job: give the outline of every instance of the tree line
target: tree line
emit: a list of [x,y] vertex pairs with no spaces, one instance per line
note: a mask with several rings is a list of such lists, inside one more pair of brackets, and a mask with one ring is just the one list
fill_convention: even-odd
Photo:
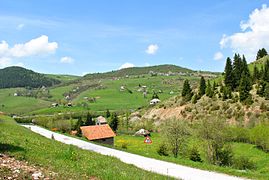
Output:
[[[267,59],[263,65],[257,66],[255,62],[254,65],[253,72],[251,73],[245,57],[244,55],[234,54],[233,60],[229,57],[227,58],[225,68],[223,74],[223,81],[218,84],[214,81],[213,84],[208,79],[207,83],[203,76],[200,80],[198,92],[196,93],[193,91],[188,80],[185,80],[183,85],[182,96],[184,101],[188,101],[192,100],[193,103],[196,103],[198,99],[205,95],[212,98],[216,95],[224,100],[234,98],[245,104],[253,104],[252,96],[250,92],[252,89],[252,87],[255,83],[257,86],[257,94],[266,99],[269,99],[269,60]],[[259,59],[267,55],[267,51],[263,48],[258,51],[257,56]],[[233,92],[239,92],[239,98],[238,94]]]

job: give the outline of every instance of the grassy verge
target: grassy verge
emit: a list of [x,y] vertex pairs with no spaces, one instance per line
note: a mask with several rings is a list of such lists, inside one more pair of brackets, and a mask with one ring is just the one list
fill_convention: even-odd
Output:
[[[254,170],[244,170],[244,171],[232,168],[233,167],[223,167],[215,166],[210,164],[205,161],[205,154],[201,153],[201,156],[204,161],[203,163],[198,162],[194,162],[190,160],[186,157],[179,156],[178,158],[174,158],[172,154],[170,154],[167,156],[161,156],[156,152],[159,146],[161,141],[160,135],[156,133],[152,133],[151,138],[153,142],[152,144],[146,144],[143,142],[145,138],[141,137],[126,135],[118,135],[115,140],[115,147],[122,150],[141,155],[175,163],[189,166],[207,170],[220,172],[232,175],[245,177],[255,179],[269,179],[269,154],[257,149],[254,145],[242,143],[232,143],[232,147],[234,151],[234,156],[237,157],[242,157],[240,156],[248,157],[255,163],[256,169]],[[127,144],[127,148],[122,148],[123,143]],[[197,142],[190,142],[190,144],[194,143],[197,144]]]
[[73,146],[63,144],[59,142],[48,139],[32,132],[16,124],[11,118],[4,116],[0,116],[0,152],[3,152],[13,156],[18,159],[27,161],[31,164],[40,166],[52,171],[57,172],[62,179],[88,179],[91,177],[95,177],[98,179],[166,179],[167,177],[148,172],[135,167],[135,166],[126,164],[115,158],[109,156],[105,156],[92,152],[80,149]]

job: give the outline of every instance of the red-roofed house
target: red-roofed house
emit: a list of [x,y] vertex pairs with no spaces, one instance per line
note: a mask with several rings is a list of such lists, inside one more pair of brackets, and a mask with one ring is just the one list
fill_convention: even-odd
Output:
[[104,125],[86,126],[82,126],[80,127],[82,132],[83,136],[85,136],[88,140],[97,142],[107,144],[114,145],[114,138],[116,135],[113,131],[108,124],[104,124]]

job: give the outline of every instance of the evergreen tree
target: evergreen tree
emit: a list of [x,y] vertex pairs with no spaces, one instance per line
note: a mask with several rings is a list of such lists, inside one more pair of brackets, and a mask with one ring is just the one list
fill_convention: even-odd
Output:
[[259,49],[257,53],[256,60],[257,60],[264,57],[264,56],[268,55],[268,54],[265,48],[261,48],[263,49]]
[[111,119],[110,124],[109,124],[112,129],[112,130],[116,132],[118,128],[118,117],[116,113],[113,113],[111,117]]
[[153,92],[152,100],[153,99],[159,99],[159,97],[157,93],[155,92]]
[[182,93],[182,97],[184,97],[188,95],[192,92],[192,90],[190,86],[189,82],[187,79],[184,81]]
[[88,112],[86,118],[86,119],[85,125],[88,126],[96,124],[94,123],[92,115]]
[[195,104],[197,103],[198,97],[196,93],[195,93],[192,98],[192,103]]
[[254,83],[256,83],[260,78],[260,74],[259,70],[256,65],[255,63],[253,71],[253,77],[252,78]]
[[251,90],[251,86],[250,79],[247,75],[246,73],[243,73],[242,77],[240,81],[239,92],[239,98],[241,102],[243,102],[247,99],[251,97],[250,93],[248,92]]
[[202,76],[200,80],[199,92],[199,96],[201,97],[205,94],[206,86],[206,82],[203,76]]
[[183,99],[186,101],[192,100],[191,99],[193,95],[192,90],[190,86],[189,81],[186,79],[184,82],[183,86],[182,95]]
[[235,86],[231,89],[235,89],[239,86],[242,72],[242,70],[241,66],[242,62],[241,58],[239,54],[235,54],[234,56],[233,65],[233,76],[234,80],[233,85]]
[[77,123],[76,124],[76,128],[77,134],[76,135],[80,137],[82,136],[82,132],[80,127],[83,125],[83,122],[81,117],[79,117]]
[[110,111],[107,109],[106,112],[106,118],[109,118],[111,115]]
[[264,96],[266,100],[269,100],[269,83],[266,83],[264,92]]
[[228,57],[226,61],[226,64],[224,74],[224,81],[225,85],[231,88],[232,89],[234,88],[234,84],[233,81],[234,83],[233,73],[233,69],[231,59]]
[[269,82],[269,60],[266,60],[264,67],[263,76],[262,80],[266,82]]
[[213,97],[213,90],[211,86],[209,79],[207,82],[206,91],[206,95],[211,98]]

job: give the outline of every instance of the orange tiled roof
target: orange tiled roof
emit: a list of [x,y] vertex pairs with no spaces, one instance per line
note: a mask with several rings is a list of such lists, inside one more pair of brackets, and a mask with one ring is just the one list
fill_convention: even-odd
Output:
[[81,126],[82,133],[87,139],[92,140],[108,138],[116,136],[112,129],[108,126],[110,125],[105,124],[105,125],[86,126]]

